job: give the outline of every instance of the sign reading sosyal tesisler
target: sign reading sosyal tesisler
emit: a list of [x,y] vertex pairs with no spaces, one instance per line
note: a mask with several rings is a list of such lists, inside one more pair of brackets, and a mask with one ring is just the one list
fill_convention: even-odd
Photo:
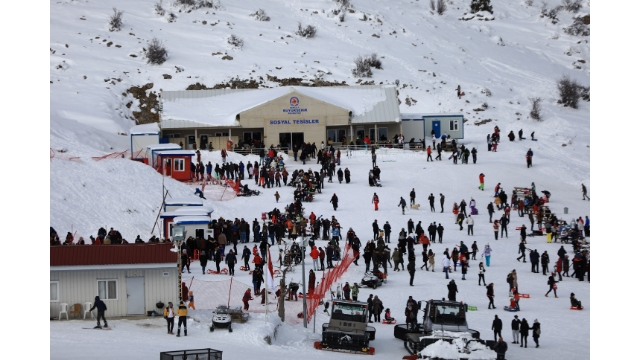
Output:
[[315,124],[319,124],[319,119],[299,119],[295,120],[270,120],[269,123],[271,125],[294,125]]

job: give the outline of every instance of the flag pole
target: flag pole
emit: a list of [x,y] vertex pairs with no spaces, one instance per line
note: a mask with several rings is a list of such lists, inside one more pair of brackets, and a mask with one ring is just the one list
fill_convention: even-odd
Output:
[[[269,303],[268,299],[269,299],[268,291],[268,287],[265,280],[265,324],[267,323],[268,311]],[[267,246],[267,259],[266,259],[267,269],[269,272],[269,267],[270,251],[269,246]],[[271,277],[271,274],[266,275]],[[264,276],[264,271],[263,274]]]

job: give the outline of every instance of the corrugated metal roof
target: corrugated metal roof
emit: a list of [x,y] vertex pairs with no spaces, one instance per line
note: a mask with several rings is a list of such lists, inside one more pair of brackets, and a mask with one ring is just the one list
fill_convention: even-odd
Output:
[[90,245],[50,246],[50,266],[71,266],[94,265],[131,264],[176,263],[176,253],[169,250],[174,246],[170,243],[160,243],[156,244],[136,244],[114,245]]

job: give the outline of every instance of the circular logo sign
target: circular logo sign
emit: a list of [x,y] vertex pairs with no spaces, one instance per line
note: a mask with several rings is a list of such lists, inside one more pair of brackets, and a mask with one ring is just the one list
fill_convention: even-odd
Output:
[[290,100],[290,105],[293,106],[298,106],[299,104],[299,99],[296,97],[291,97]]

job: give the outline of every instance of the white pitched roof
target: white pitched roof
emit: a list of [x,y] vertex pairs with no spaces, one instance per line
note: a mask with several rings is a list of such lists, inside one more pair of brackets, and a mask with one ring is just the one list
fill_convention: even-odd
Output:
[[192,198],[183,198],[169,199],[165,200],[165,205],[171,206],[180,205],[197,205],[202,206],[203,204],[201,199],[195,196]]
[[400,115],[397,100],[395,86],[372,86],[300,87],[281,87],[266,89],[228,89],[206,90],[162,91],[162,128],[173,128],[207,126],[234,127],[240,125],[236,120],[237,114],[265,103],[294,91],[351,111],[352,115],[351,123],[383,122],[400,121]]
[[148,123],[150,124],[145,124],[133,126],[130,130],[130,134],[132,135],[137,134],[135,135],[148,134],[158,134],[160,133],[160,129],[158,123]]

